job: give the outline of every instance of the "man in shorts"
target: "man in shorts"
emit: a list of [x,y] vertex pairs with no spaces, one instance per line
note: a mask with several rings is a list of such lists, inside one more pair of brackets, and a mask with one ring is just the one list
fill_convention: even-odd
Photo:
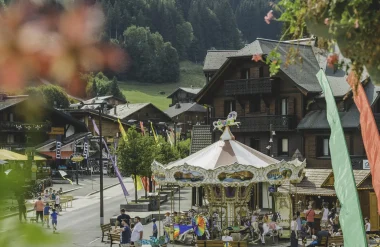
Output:
[[52,209],[51,220],[52,218],[53,233],[56,233],[57,229],[57,222],[58,214],[55,209]]
[[310,233],[311,235],[315,235],[314,228],[314,224],[315,212],[312,207],[313,206],[309,205],[308,209],[305,214],[306,219],[307,221],[307,225],[308,225],[310,229]]
[[49,224],[49,220],[50,208],[49,203],[45,203],[47,204],[45,205],[43,215],[44,213],[43,226],[46,222],[47,225],[47,228],[50,228]]

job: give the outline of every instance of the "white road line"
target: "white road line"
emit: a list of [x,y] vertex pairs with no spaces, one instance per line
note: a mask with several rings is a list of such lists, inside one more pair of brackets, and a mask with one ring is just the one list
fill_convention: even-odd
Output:
[[89,245],[95,242],[101,238],[98,238],[88,243],[88,245]]

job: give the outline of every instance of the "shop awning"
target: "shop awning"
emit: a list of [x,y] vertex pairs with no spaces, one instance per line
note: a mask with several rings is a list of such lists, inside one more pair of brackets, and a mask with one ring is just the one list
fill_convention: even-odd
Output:
[[[24,155],[7,150],[3,149],[0,149],[0,160],[11,161],[24,161],[28,160],[28,157],[25,155]],[[35,162],[36,161],[45,161],[46,159],[40,156],[36,155],[34,157]]]
[[[335,196],[336,194],[333,185],[334,179],[333,174],[331,169],[304,169],[305,175],[302,181],[297,184],[293,184],[285,183],[278,188],[278,192],[285,193],[307,195],[330,196]],[[359,189],[370,189],[370,180],[369,178],[370,174],[370,170],[354,170],[354,175],[356,184]]]
[[[69,159],[70,157],[73,153],[73,151],[61,151],[61,159]],[[48,151],[44,152],[38,152],[41,154],[51,157],[52,159],[56,159],[56,152],[54,151]]]

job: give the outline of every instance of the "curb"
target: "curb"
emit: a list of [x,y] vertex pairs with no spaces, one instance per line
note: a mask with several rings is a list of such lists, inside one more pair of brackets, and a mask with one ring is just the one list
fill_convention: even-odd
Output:
[[[115,183],[117,184],[113,184],[103,188],[103,191],[110,188],[114,187],[120,184],[121,183]],[[97,191],[94,191],[86,195],[85,197],[90,196],[99,192],[101,191],[99,190],[95,190]]]
[[[1,216],[0,215],[0,220],[1,220],[14,216],[18,216],[19,213],[17,212],[9,214]],[[76,188],[68,190],[62,192],[62,194],[70,193],[71,192],[82,188],[83,187],[79,187],[77,188]],[[27,210],[27,212],[31,212],[35,210],[34,209],[31,209]],[[75,200],[74,198],[73,200]]]

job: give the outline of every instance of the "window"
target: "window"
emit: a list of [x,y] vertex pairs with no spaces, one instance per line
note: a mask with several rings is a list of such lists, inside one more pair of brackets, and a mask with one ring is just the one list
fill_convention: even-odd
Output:
[[236,104],[235,100],[227,100],[225,101],[224,102],[224,116],[228,116],[229,113],[233,111],[236,111]]
[[321,136],[323,137],[318,137],[317,142],[317,156],[320,157],[326,157],[330,156],[329,141],[329,137],[325,136]]
[[241,70],[240,79],[249,79],[250,75],[249,74],[249,69],[243,69]]
[[250,147],[258,151],[260,151],[260,139],[251,138],[250,141]]
[[14,135],[12,134],[8,134],[7,137],[7,143],[9,144],[13,144],[14,142]]
[[264,67],[260,67],[259,70],[259,78],[265,77],[264,76]]
[[287,98],[283,98],[282,100],[281,98],[281,115],[287,115],[288,111],[288,100]]
[[287,156],[289,155],[288,142],[288,138],[280,138],[279,141],[279,149],[278,154],[281,156]]
[[258,96],[257,96],[250,99],[249,104],[249,111],[252,112],[260,112],[261,106],[261,98]]

